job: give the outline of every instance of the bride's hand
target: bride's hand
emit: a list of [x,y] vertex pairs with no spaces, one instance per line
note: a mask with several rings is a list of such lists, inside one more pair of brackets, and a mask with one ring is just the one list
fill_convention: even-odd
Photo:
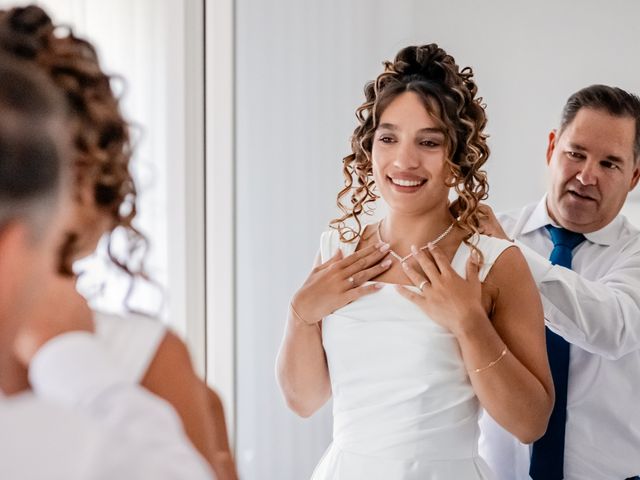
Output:
[[421,308],[430,318],[456,335],[471,325],[479,318],[488,316],[482,304],[482,285],[479,279],[479,267],[477,258],[472,251],[466,266],[466,279],[461,277],[453,268],[444,253],[436,246],[431,246],[428,254],[423,251],[413,248],[413,256],[420,268],[414,267],[403,261],[403,270],[414,285],[420,289],[419,293],[402,286],[397,287],[398,291],[406,298]]
[[291,304],[293,312],[303,322],[309,324],[315,324],[334,311],[363,296],[379,290],[380,285],[364,283],[381,274],[391,266],[391,262],[388,258],[381,262],[388,253],[389,245],[382,243],[376,243],[344,258],[340,249],[332,258],[313,269],[301,288],[297,291],[292,300]]

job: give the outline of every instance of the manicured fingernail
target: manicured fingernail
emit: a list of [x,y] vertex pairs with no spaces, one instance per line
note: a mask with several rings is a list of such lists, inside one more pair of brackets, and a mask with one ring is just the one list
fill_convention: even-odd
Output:
[[390,245],[386,243],[384,243],[379,247],[380,252],[385,252],[390,249]]
[[374,286],[374,288],[379,289],[381,289],[385,286],[381,283],[375,283]]
[[384,268],[386,268],[390,266],[392,262],[391,261],[390,259],[387,259],[381,263],[381,266]]
[[381,248],[384,244],[385,246],[385,242],[380,241],[375,244],[376,248]]
[[411,251],[414,255],[418,253],[418,250],[416,246],[415,245],[411,245]]

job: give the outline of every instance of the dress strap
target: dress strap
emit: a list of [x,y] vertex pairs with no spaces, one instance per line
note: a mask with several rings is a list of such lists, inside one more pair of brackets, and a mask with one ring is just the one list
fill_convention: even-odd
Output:
[[[480,279],[483,283],[491,269],[501,254],[510,247],[517,247],[514,243],[507,240],[491,237],[484,235],[479,235],[477,246],[482,252],[484,257],[484,262],[480,269],[479,276]],[[469,253],[472,251],[469,247]]]
[[321,236],[320,247],[321,261],[324,263],[336,253],[338,249],[342,250],[344,256],[347,256],[354,252],[357,246],[357,242],[353,242],[347,243],[340,241],[338,230],[332,229],[331,230],[323,232]]

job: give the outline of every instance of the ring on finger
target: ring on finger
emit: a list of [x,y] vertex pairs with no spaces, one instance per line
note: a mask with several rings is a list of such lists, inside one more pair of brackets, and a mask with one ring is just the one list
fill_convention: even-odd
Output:
[[350,276],[347,280],[349,283],[353,285],[355,282],[355,280],[353,276]]
[[418,287],[420,291],[422,291],[424,287],[424,286],[429,284],[429,281],[425,279],[420,283]]

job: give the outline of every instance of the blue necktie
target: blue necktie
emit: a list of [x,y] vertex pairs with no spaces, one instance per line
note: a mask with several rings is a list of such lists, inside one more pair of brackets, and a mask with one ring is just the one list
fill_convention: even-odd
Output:
[[[555,403],[546,433],[534,443],[532,453],[530,469],[529,473],[533,480],[562,480],[564,476],[563,468],[566,418],[567,390],[569,367],[569,344],[564,339],[545,327],[546,335],[547,351],[556,394]],[[554,245],[550,258],[551,264],[571,268],[573,249],[585,239],[584,235],[549,225],[547,227]]]

